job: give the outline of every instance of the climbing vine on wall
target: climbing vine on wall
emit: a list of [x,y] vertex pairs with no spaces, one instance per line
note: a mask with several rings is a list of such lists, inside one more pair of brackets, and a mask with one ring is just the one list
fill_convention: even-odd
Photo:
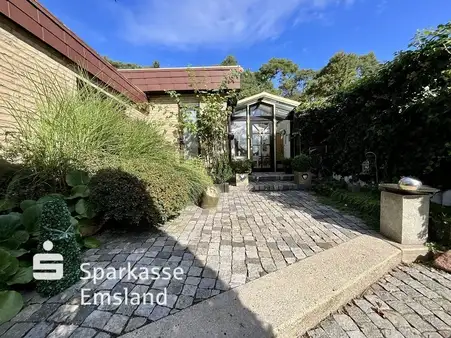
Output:
[[187,132],[198,139],[200,151],[200,155],[208,168],[212,168],[227,152],[228,141],[227,138],[227,132],[228,118],[231,112],[231,105],[226,103],[236,101],[237,93],[233,90],[228,89],[230,83],[236,80],[240,73],[232,70],[229,75],[225,77],[217,90],[212,91],[202,90],[202,84],[198,82],[194,73],[190,73],[191,82],[200,105],[195,105],[184,103],[182,95],[174,91],[167,92],[171,97],[175,99],[179,107],[177,115],[179,140],[183,140],[184,134]]

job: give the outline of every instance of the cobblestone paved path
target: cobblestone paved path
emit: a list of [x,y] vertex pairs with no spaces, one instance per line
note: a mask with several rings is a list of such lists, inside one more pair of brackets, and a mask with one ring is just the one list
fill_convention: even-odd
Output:
[[[83,259],[94,267],[121,269],[129,264],[134,267],[183,269],[182,279],[156,280],[142,278],[102,279],[95,284],[91,281],[81,282],[60,295],[47,299],[33,293],[26,294],[27,305],[13,320],[0,326],[0,337],[35,337],[107,338],[131,331],[143,325],[170,315],[201,301],[339,244],[364,233],[371,233],[360,220],[350,216],[346,216],[329,207],[318,204],[308,193],[299,191],[277,191],[253,192],[236,190],[226,194],[222,194],[220,204],[216,210],[204,210],[193,206],[188,208],[177,218],[166,224],[159,233],[131,234],[106,233],[100,237],[103,244],[100,249],[92,249],[85,252]],[[146,304],[81,305],[81,288],[89,289],[93,292],[112,295],[118,293],[123,297],[128,293],[150,293],[155,295],[166,289],[168,294],[166,306]]]
[[361,297],[354,300],[340,311],[324,320],[318,327],[308,332],[302,337],[317,338],[337,338],[341,337],[360,338],[366,337],[371,338],[402,338],[406,337],[451,338],[451,274],[418,264],[409,265],[402,265],[395,269],[375,284]]

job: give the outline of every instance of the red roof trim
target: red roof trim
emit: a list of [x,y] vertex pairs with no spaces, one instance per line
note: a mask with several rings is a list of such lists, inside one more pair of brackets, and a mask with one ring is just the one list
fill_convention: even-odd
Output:
[[35,0],[0,0],[0,12],[21,26],[39,39],[58,51],[62,54],[81,67],[89,71],[92,75],[97,77],[103,71],[102,79],[108,79],[108,86],[123,94],[136,103],[147,101],[146,95],[129,80],[124,75],[119,73],[111,64],[104,59],[69,29],[43,6]]

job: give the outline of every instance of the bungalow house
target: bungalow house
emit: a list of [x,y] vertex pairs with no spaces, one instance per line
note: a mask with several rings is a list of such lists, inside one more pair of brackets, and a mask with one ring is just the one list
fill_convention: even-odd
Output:
[[[177,120],[181,102],[186,106],[201,107],[202,103],[198,95],[204,91],[216,91],[224,87],[228,90],[240,90],[240,78],[236,73],[242,71],[241,66],[224,66],[167,68],[117,69],[83,41],[36,0],[0,0],[0,142],[6,142],[9,134],[14,132],[14,120],[8,113],[7,104],[16,104],[32,110],[35,105],[32,85],[20,73],[37,73],[50,74],[70,88],[78,89],[81,85],[90,85],[108,95],[114,94],[123,105],[127,114],[135,118],[160,121],[169,138],[177,144],[183,140],[178,140]],[[298,102],[264,92],[235,102],[229,121],[228,131],[230,139],[230,157],[234,159],[247,158],[253,160],[254,171],[276,171],[282,169],[282,160],[297,153],[292,133],[293,127],[290,117]],[[185,134],[185,152],[187,156],[198,155],[198,146],[196,138]],[[91,77],[89,81],[79,75],[80,68]],[[171,93],[176,91],[180,101],[175,100]],[[224,108],[229,104],[224,99]]]
[[[217,90],[229,73],[241,67],[208,67],[119,70],[114,67],[83,41],[36,0],[0,0],[0,142],[4,142],[9,133],[14,132],[14,120],[8,113],[7,104],[22,105],[24,109],[32,109],[35,105],[33,92],[34,88],[23,74],[51,74],[55,79],[76,91],[82,82],[103,91],[108,95],[118,94],[127,114],[139,119],[154,119],[163,121],[169,130],[168,137],[173,137],[178,108],[177,103],[166,91],[175,91],[179,93],[182,101],[188,104],[200,105],[199,98],[194,94],[198,90]],[[240,89],[239,77],[228,85],[230,89]],[[80,68],[92,78],[87,84],[84,77],[79,76]],[[172,116],[166,115],[173,112]]]

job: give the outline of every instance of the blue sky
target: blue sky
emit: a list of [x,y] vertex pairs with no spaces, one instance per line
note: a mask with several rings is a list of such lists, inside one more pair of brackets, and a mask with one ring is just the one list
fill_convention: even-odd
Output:
[[74,1],[60,0],[40,0],[46,7],[100,54],[118,60],[147,65],[158,59],[162,67],[213,65],[220,63],[228,53],[235,55],[242,67],[256,70],[272,57],[289,58],[305,68],[321,68],[336,51],[353,52],[363,54],[373,50],[381,61],[391,60],[394,52],[406,48],[417,29],[428,28],[451,20],[451,1],[447,0],[223,0],[81,0]]

